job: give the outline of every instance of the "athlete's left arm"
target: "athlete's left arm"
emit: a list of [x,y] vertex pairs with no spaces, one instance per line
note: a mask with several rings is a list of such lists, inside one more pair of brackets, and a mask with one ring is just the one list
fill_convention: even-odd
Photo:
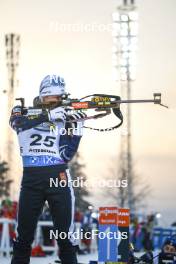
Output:
[[61,158],[67,163],[73,158],[77,151],[79,146],[80,142],[82,136],[72,135],[61,135],[60,138],[59,150]]
[[[73,158],[77,151],[80,143],[81,138],[83,134],[83,130],[84,120],[80,121],[76,121],[71,124],[72,123],[68,123],[66,126],[67,135],[61,135],[60,138],[59,150],[61,158],[67,163],[68,162]],[[70,115],[70,119],[74,120],[84,118],[86,117],[86,114],[82,112],[78,112],[80,113],[74,113],[71,117]],[[71,130],[68,129],[71,128]],[[72,131],[71,133],[69,132]]]

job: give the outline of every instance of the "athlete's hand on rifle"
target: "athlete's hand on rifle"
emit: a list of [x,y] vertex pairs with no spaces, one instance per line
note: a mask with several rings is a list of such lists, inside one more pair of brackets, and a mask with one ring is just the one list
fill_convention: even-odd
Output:
[[[87,116],[84,112],[78,111],[80,112],[77,112],[69,116],[69,118],[72,122],[73,131],[73,135],[82,136],[83,134],[84,118],[88,117]],[[75,123],[74,121],[75,119]]]
[[48,115],[49,121],[54,122],[58,122],[60,121],[64,123],[66,120],[67,115],[65,109],[62,107],[59,107],[55,108],[51,110],[48,111]]

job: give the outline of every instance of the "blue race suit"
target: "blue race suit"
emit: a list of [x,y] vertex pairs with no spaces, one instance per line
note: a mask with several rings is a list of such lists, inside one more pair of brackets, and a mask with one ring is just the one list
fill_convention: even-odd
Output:
[[[13,108],[10,120],[11,127],[17,132],[20,148],[20,152],[23,162],[23,174],[19,201],[18,214],[18,224],[17,231],[18,235],[16,240],[13,245],[13,255],[11,264],[26,264],[30,263],[31,246],[34,239],[34,235],[38,220],[46,200],[48,202],[54,225],[54,230],[57,230],[58,234],[61,232],[72,234],[74,227],[74,193],[71,184],[68,184],[71,180],[67,164],[72,159],[78,148],[80,142],[81,136],[71,135],[59,132],[66,126],[61,122],[55,123],[55,130],[51,129],[51,124],[48,120],[47,116],[42,114],[38,116],[31,117],[22,115],[19,106]],[[73,236],[70,235],[63,239],[58,236],[57,242],[59,247],[59,256],[62,264],[77,264],[76,251],[76,242]],[[51,179],[56,182],[56,178],[59,182],[64,179],[67,183],[64,187],[60,184],[51,186]]]

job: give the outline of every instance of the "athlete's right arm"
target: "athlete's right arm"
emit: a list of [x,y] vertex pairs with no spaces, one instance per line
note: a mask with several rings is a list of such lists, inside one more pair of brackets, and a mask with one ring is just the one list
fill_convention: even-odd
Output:
[[43,114],[41,114],[35,117],[34,115],[32,118],[29,116],[23,116],[21,113],[21,106],[15,106],[12,110],[9,122],[11,127],[18,133],[22,131],[27,130],[36,126],[44,122],[45,122],[49,121],[48,116]]

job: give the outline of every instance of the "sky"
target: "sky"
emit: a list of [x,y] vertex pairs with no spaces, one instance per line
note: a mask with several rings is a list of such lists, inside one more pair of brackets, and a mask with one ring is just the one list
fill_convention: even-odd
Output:
[[[31,104],[33,99],[38,93],[39,85],[42,78],[49,73],[61,74],[65,78],[67,85],[67,91],[74,97],[80,97],[93,93],[120,94],[119,84],[113,80],[112,71],[112,36],[111,32],[112,14],[121,2],[117,0],[75,1],[63,0],[28,1],[16,0],[0,0],[0,86],[1,98],[0,102],[3,109],[0,114],[2,122],[1,127],[2,134],[6,133],[7,119],[4,113],[6,105],[6,95],[1,92],[7,85],[7,75],[4,42],[4,34],[13,32],[19,34],[21,38],[20,57],[18,73],[19,85],[16,95],[25,97],[27,106]],[[163,102],[169,105],[169,109],[162,108],[156,105],[132,105],[132,144],[133,158],[135,170],[142,180],[150,184],[152,190],[146,201],[146,207],[141,209],[145,212],[161,212],[163,223],[168,224],[176,220],[175,207],[176,194],[175,190],[176,182],[176,100],[176,76],[175,72],[176,64],[176,32],[175,28],[176,20],[176,0],[137,0],[137,4],[139,16],[139,30],[137,58],[137,79],[132,85],[132,97],[138,99],[151,98],[154,92],[162,92]],[[105,178],[109,176],[109,167],[113,164],[114,168],[118,167],[120,150],[120,129],[115,131],[101,134],[97,132],[93,134],[86,132],[81,142],[80,149],[82,161],[86,166],[86,173],[88,178],[95,179]],[[101,193],[93,187],[91,201],[97,206],[104,206],[108,203],[108,199],[102,199]],[[111,125],[116,123],[115,117],[109,117],[103,120],[89,123],[90,125],[101,126]],[[14,196],[18,193],[20,180],[19,173],[15,173]],[[4,151],[3,143],[5,139],[1,136],[1,157]]]

